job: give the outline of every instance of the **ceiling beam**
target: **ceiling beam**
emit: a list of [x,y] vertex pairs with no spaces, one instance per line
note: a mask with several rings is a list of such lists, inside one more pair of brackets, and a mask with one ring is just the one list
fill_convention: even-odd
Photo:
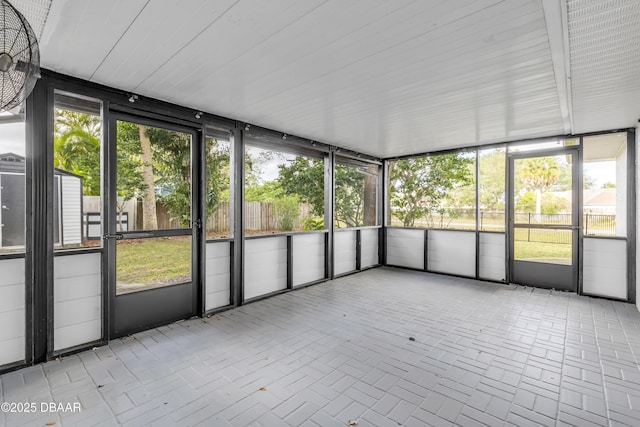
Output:
[[556,83],[561,114],[565,133],[569,134],[573,133],[573,126],[572,91],[571,85],[568,22],[567,2],[560,0],[542,0],[543,7]]

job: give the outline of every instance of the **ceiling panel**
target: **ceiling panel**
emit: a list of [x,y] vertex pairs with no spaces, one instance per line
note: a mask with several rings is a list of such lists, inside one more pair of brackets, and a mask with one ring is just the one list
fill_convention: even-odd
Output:
[[[260,0],[244,0],[239,2],[220,19],[174,57],[171,64],[167,64],[158,70],[137,88],[142,93],[161,95],[168,99],[175,94],[181,94],[185,97],[189,96],[184,90],[199,88],[200,82],[210,79],[211,73],[225,64],[236,59],[288,25],[321,5],[325,1],[319,0],[274,0],[267,2]],[[216,95],[198,90],[190,92],[199,98],[211,100]],[[225,83],[235,85],[234,81]]]
[[[41,50],[41,65],[46,68],[89,80],[98,67],[145,6],[149,0],[111,0],[107,1],[65,0],[53,0],[47,22],[40,42]],[[126,82],[126,76],[121,76],[121,82],[119,86]]]
[[[387,157],[480,144],[563,134],[569,125],[567,107],[573,114],[573,132],[632,126],[640,115],[640,32],[640,2],[636,0],[569,0],[566,13],[549,0],[393,0],[275,0],[167,1],[130,0],[53,0],[41,38],[43,67],[129,91],[378,156]],[[47,1],[17,0],[20,5]]]
[[40,39],[42,35],[47,19],[51,5],[51,0],[21,0],[19,1],[11,1],[10,3],[26,18],[33,30],[37,38]]
[[[356,40],[350,37],[327,49],[325,55],[317,53],[314,61],[286,63],[285,79],[272,73],[244,88],[244,103],[265,114],[252,120],[260,122],[278,120],[297,132],[310,137],[320,134],[340,145],[385,156],[472,144],[520,135],[519,122],[532,122],[529,110],[537,107],[544,111],[535,128],[529,127],[526,131],[542,135],[561,132],[557,96],[542,11],[538,3],[508,3],[481,9],[476,14],[454,15],[446,25],[425,26],[432,14],[423,9],[424,16],[414,20],[415,29],[394,21],[377,23],[377,29]],[[445,129],[435,132],[444,117],[455,128],[464,128],[465,139],[452,140]],[[397,11],[406,19],[417,16],[418,10],[408,8]],[[479,127],[474,123],[479,115],[484,118]],[[339,58],[330,59],[333,52],[339,52]],[[400,134],[392,129],[408,129]],[[455,9],[450,1],[444,5]],[[402,143],[392,142],[400,136]],[[509,109],[503,108],[505,104],[513,106]],[[444,8],[439,15],[446,16]]]
[[[254,88],[262,88],[266,79],[285,79],[284,84],[288,86],[292,84],[290,77],[295,75],[296,63],[307,59],[311,64],[301,73],[307,73],[325,66],[326,61],[332,62],[334,68],[337,61],[336,55],[344,50],[340,47],[326,49],[327,45],[333,44],[345,38],[351,37],[365,26],[372,25],[406,7],[411,1],[403,1],[365,0],[344,2],[339,0],[324,2],[311,13],[306,14],[270,37],[264,39],[258,44],[232,61],[214,63],[205,69],[209,78],[200,80],[195,87],[184,81],[184,89],[194,94],[198,91],[215,91],[216,95],[226,100],[233,100],[237,95],[239,87],[243,95],[250,93],[253,97]],[[327,21],[332,23],[330,30],[326,26]]]
[[[178,53],[203,31],[217,22],[225,12],[233,6],[236,0],[190,0],[188,8],[183,2],[150,2],[124,34],[92,76],[93,79],[108,85],[117,85],[126,90],[132,90],[164,64],[171,66],[171,62]],[[123,76],[127,77],[123,83]],[[198,13],[194,14],[195,9]]]
[[569,38],[571,57],[571,79],[573,96],[574,124],[574,132],[586,132],[635,126],[640,116],[640,0],[570,0],[568,4]]

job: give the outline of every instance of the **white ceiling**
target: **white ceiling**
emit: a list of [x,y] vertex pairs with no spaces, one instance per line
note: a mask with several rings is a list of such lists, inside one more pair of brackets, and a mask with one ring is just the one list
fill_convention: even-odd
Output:
[[636,0],[334,0],[62,0],[44,1],[14,0],[30,21],[43,18],[39,6],[51,4],[43,28],[40,32],[42,67],[129,91],[381,157],[386,157],[503,141],[635,126],[640,114],[640,1]]

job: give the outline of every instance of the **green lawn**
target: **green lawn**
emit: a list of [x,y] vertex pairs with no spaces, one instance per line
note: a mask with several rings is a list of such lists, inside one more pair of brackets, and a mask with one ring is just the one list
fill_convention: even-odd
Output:
[[122,240],[117,243],[116,258],[116,275],[118,285],[134,284],[165,285],[187,282],[191,280],[191,236],[182,236],[180,237],[173,237],[129,240]]
[[572,255],[572,245],[568,244],[549,243],[516,241],[514,247],[515,260],[534,260],[554,262],[565,264],[570,264]]

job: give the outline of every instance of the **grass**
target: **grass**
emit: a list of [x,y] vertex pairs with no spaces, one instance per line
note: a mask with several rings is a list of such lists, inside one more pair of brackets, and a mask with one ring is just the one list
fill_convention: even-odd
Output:
[[187,282],[191,280],[191,237],[187,236],[128,240],[118,241],[116,255],[116,275],[118,284],[151,284],[164,285]]
[[[536,242],[516,241],[514,247],[515,260],[534,260],[555,262],[564,264],[567,263],[571,263],[572,253],[572,245],[568,244],[548,243]],[[560,261],[564,259],[564,263]]]

